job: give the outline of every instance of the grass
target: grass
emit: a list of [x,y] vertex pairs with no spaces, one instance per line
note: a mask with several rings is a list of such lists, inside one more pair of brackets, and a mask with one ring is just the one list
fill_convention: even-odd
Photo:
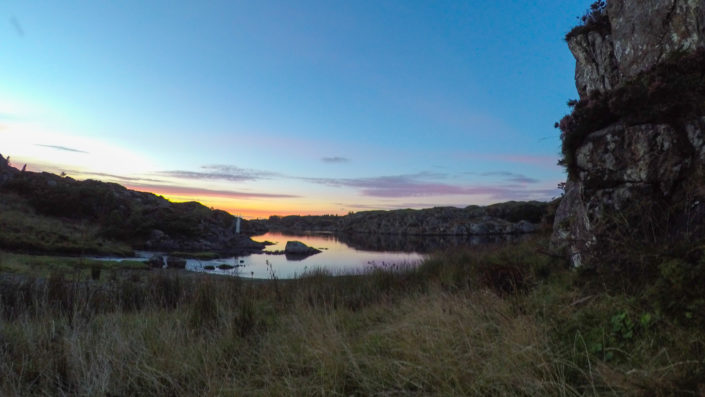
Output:
[[0,197],[0,248],[33,252],[49,252],[69,254],[80,254],[86,252],[97,254],[125,256],[132,254],[132,248],[126,244],[99,237],[96,226],[87,222],[69,221],[39,214],[22,198],[14,194],[2,193]]
[[[244,279],[192,275],[188,277],[159,269],[116,278],[106,277],[94,285],[66,279],[54,273],[47,280],[28,278],[0,283],[0,395],[68,394],[85,395],[501,395],[513,396],[646,395],[697,395],[705,378],[705,330],[680,324],[665,313],[658,313],[642,295],[617,293],[584,282],[582,274],[567,269],[563,261],[541,253],[546,242],[534,240],[519,245],[447,252],[436,255],[417,268],[376,269],[366,274],[335,277],[320,269],[296,279],[254,283]],[[5,266],[8,255],[0,256],[0,264]]]
[[205,252],[189,252],[175,251],[168,254],[170,256],[182,258],[190,258],[202,260],[210,260],[217,259],[223,256],[215,252],[203,251]]
[[34,277],[48,277],[50,274],[59,272],[70,276],[74,279],[79,280],[83,278],[93,269],[99,269],[108,271],[127,270],[144,270],[149,268],[148,264],[144,262],[131,260],[115,261],[81,258],[83,257],[67,257],[43,255],[30,255],[13,253],[0,251],[0,272],[10,273],[33,276]]

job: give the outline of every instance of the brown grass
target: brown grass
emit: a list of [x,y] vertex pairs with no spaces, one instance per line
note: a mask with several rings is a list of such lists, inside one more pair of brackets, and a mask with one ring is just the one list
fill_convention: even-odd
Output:
[[[0,313],[0,394],[5,395],[283,395],[357,396],[436,395],[576,396],[581,395],[669,395],[696,391],[703,372],[702,353],[705,349],[702,331],[677,325],[661,315],[645,327],[635,326],[633,335],[612,330],[611,319],[623,312],[637,320],[646,308],[631,297],[582,291],[575,283],[576,274],[537,254],[531,244],[503,250],[468,251],[440,256],[419,268],[337,278],[318,271],[298,280],[259,283],[229,278],[178,277],[162,271],[95,284],[95,289],[74,287],[77,282],[57,279],[47,283],[0,285],[3,308],[15,301],[5,298],[22,289],[25,303]],[[526,271],[527,287],[510,293],[498,293],[480,277],[499,257],[510,267],[520,262],[543,271]],[[52,294],[73,303],[58,311]],[[601,350],[594,347],[599,340],[605,344]],[[479,276],[469,277],[454,267]]]

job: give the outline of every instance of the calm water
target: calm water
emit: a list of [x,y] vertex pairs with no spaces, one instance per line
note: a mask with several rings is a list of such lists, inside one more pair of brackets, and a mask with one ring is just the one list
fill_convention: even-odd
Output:
[[[271,271],[278,278],[293,278],[306,272],[316,269],[328,269],[332,274],[359,272],[375,266],[416,265],[424,259],[424,255],[416,252],[392,251],[377,251],[352,248],[333,235],[322,234],[294,235],[271,232],[260,236],[253,236],[254,241],[268,241],[275,244],[267,247],[264,254],[256,254],[240,257],[234,257],[211,260],[187,260],[187,270],[201,271],[218,274],[238,275],[242,277],[271,278]],[[266,252],[283,251],[287,241],[295,240],[323,251],[306,258],[297,260],[289,259],[284,255],[273,255]],[[207,265],[216,266],[220,264],[225,264],[239,267],[229,270],[204,270]]]
[[[306,272],[325,268],[333,274],[348,273],[358,273],[376,267],[383,267],[417,265],[425,258],[427,253],[455,246],[463,246],[510,242],[524,238],[526,236],[401,236],[358,234],[337,236],[332,234],[288,234],[272,232],[252,238],[256,241],[268,241],[274,243],[266,248],[264,253],[238,257],[229,257],[212,260],[187,259],[186,269],[191,271],[266,279],[274,276],[281,279],[294,278]],[[307,245],[318,249],[323,252],[304,258],[291,259],[284,255],[274,255],[273,252],[283,251],[287,242],[293,240],[300,241]],[[128,259],[147,260],[157,252],[137,251],[138,257]],[[217,265],[229,265],[235,268],[226,270],[217,269]],[[127,258],[96,258],[101,259],[124,260]],[[205,266],[215,266],[216,270],[206,270]]]

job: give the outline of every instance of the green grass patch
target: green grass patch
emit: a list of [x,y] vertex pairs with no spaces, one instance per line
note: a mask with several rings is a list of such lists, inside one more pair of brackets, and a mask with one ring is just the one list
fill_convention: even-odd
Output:
[[79,279],[92,269],[113,270],[144,270],[149,269],[149,265],[145,262],[130,260],[115,261],[91,259],[79,257],[68,257],[62,256],[18,254],[0,251],[0,272],[6,272],[37,277],[46,277],[55,272],[64,273],[74,278]]
[[45,252],[71,254],[89,253],[99,255],[106,255],[127,256],[132,254],[132,248],[126,244],[100,237],[98,227],[87,222],[55,218],[39,214],[19,196],[12,194],[0,194],[0,248],[30,252]]
[[189,258],[203,260],[212,260],[217,259],[221,257],[221,255],[215,252],[193,252],[175,251],[170,253],[167,255],[182,258]]

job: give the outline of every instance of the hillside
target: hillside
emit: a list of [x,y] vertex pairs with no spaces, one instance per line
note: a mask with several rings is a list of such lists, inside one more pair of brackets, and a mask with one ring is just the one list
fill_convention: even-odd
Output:
[[241,226],[242,234],[235,234],[235,217],[223,211],[213,210],[195,202],[175,203],[155,194],[134,191],[117,184],[91,180],[81,181],[48,173],[38,173],[19,170],[10,166],[7,160],[0,154],[0,248],[6,249],[77,254],[84,253],[128,255],[134,248],[163,251],[214,251],[226,253],[241,253],[261,250],[262,246],[246,236],[256,234],[255,226],[243,220]]
[[262,226],[271,230],[292,232],[321,231],[340,233],[355,233],[393,235],[442,236],[483,236],[532,233],[538,230],[542,223],[551,223],[554,204],[542,202],[516,202],[512,201],[488,206],[469,206],[465,208],[441,207],[417,210],[408,209],[387,211],[364,211],[341,216],[328,215],[320,216],[288,216],[284,217],[274,216],[265,221],[258,221]]

